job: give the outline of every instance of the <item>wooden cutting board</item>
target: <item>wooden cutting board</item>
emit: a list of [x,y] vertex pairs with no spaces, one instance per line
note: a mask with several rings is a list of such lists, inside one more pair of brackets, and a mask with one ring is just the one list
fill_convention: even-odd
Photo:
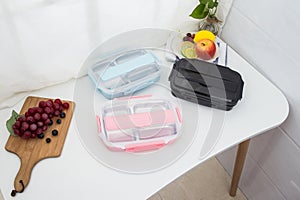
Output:
[[[15,178],[14,185],[15,190],[12,192],[22,192],[28,184],[29,182],[32,170],[36,163],[43,159],[52,157],[56,157],[60,156],[63,148],[64,143],[72,117],[75,104],[71,101],[62,100],[62,102],[69,102],[69,108],[64,110],[66,117],[61,119],[61,124],[56,123],[56,120],[60,117],[53,117],[53,123],[44,133],[44,138],[42,139],[37,138],[25,140],[18,136],[9,136],[8,140],[6,144],[5,149],[10,152],[15,153],[19,157],[21,161],[21,165],[19,170]],[[26,98],[26,99],[20,112],[20,114],[24,114],[31,107],[36,107],[41,100],[47,100],[50,98],[45,98],[30,96]],[[58,129],[58,135],[53,137],[51,133],[53,129]],[[48,143],[46,142],[46,138],[50,138],[52,142]]]

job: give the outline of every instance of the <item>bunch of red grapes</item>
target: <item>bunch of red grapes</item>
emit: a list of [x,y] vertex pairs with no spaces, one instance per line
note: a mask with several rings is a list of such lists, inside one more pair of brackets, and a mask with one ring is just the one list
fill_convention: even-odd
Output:
[[195,34],[188,33],[183,37],[183,41],[187,41],[194,42]]
[[65,114],[64,110],[69,108],[69,103],[65,102],[64,104],[60,99],[55,99],[54,101],[50,99],[48,100],[39,102],[38,107],[32,107],[28,109],[25,113],[25,115],[20,116],[13,125],[12,127],[15,134],[19,136],[23,139],[36,138],[36,137],[40,138],[44,138],[44,133],[48,128],[49,125],[50,127],[53,123],[52,118],[58,116],[59,116],[64,119],[65,115]]

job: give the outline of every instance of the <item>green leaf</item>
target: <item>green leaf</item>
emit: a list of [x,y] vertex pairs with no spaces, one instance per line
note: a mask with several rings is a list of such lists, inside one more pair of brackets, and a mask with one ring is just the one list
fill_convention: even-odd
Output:
[[208,8],[212,9],[213,8],[215,7],[215,3],[217,2],[210,1],[208,4]]
[[206,8],[206,4],[199,4],[193,11],[190,15],[192,17],[196,19],[201,19],[205,18],[208,14],[208,9]]
[[19,114],[14,110],[13,109],[11,117],[6,121],[6,125],[7,129],[11,135],[15,136],[14,132],[12,127],[13,125],[16,121],[21,115]]
[[213,0],[199,0],[200,4],[205,4],[212,1]]

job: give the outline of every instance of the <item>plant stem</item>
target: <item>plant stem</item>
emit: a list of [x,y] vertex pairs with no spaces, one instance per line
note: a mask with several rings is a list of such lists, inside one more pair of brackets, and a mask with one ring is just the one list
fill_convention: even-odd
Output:
[[213,15],[215,16],[215,15],[217,11],[217,7],[215,7]]

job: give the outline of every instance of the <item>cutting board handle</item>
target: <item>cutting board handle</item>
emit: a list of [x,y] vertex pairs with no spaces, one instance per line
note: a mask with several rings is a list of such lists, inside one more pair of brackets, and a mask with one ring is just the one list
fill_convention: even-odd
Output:
[[[35,164],[34,162],[24,162],[21,158],[21,165],[19,170],[15,178],[14,184],[14,188],[16,188],[11,192],[11,196],[15,196],[17,192],[18,193],[22,193],[28,184],[29,182],[32,170]],[[25,163],[27,164],[24,164]]]

